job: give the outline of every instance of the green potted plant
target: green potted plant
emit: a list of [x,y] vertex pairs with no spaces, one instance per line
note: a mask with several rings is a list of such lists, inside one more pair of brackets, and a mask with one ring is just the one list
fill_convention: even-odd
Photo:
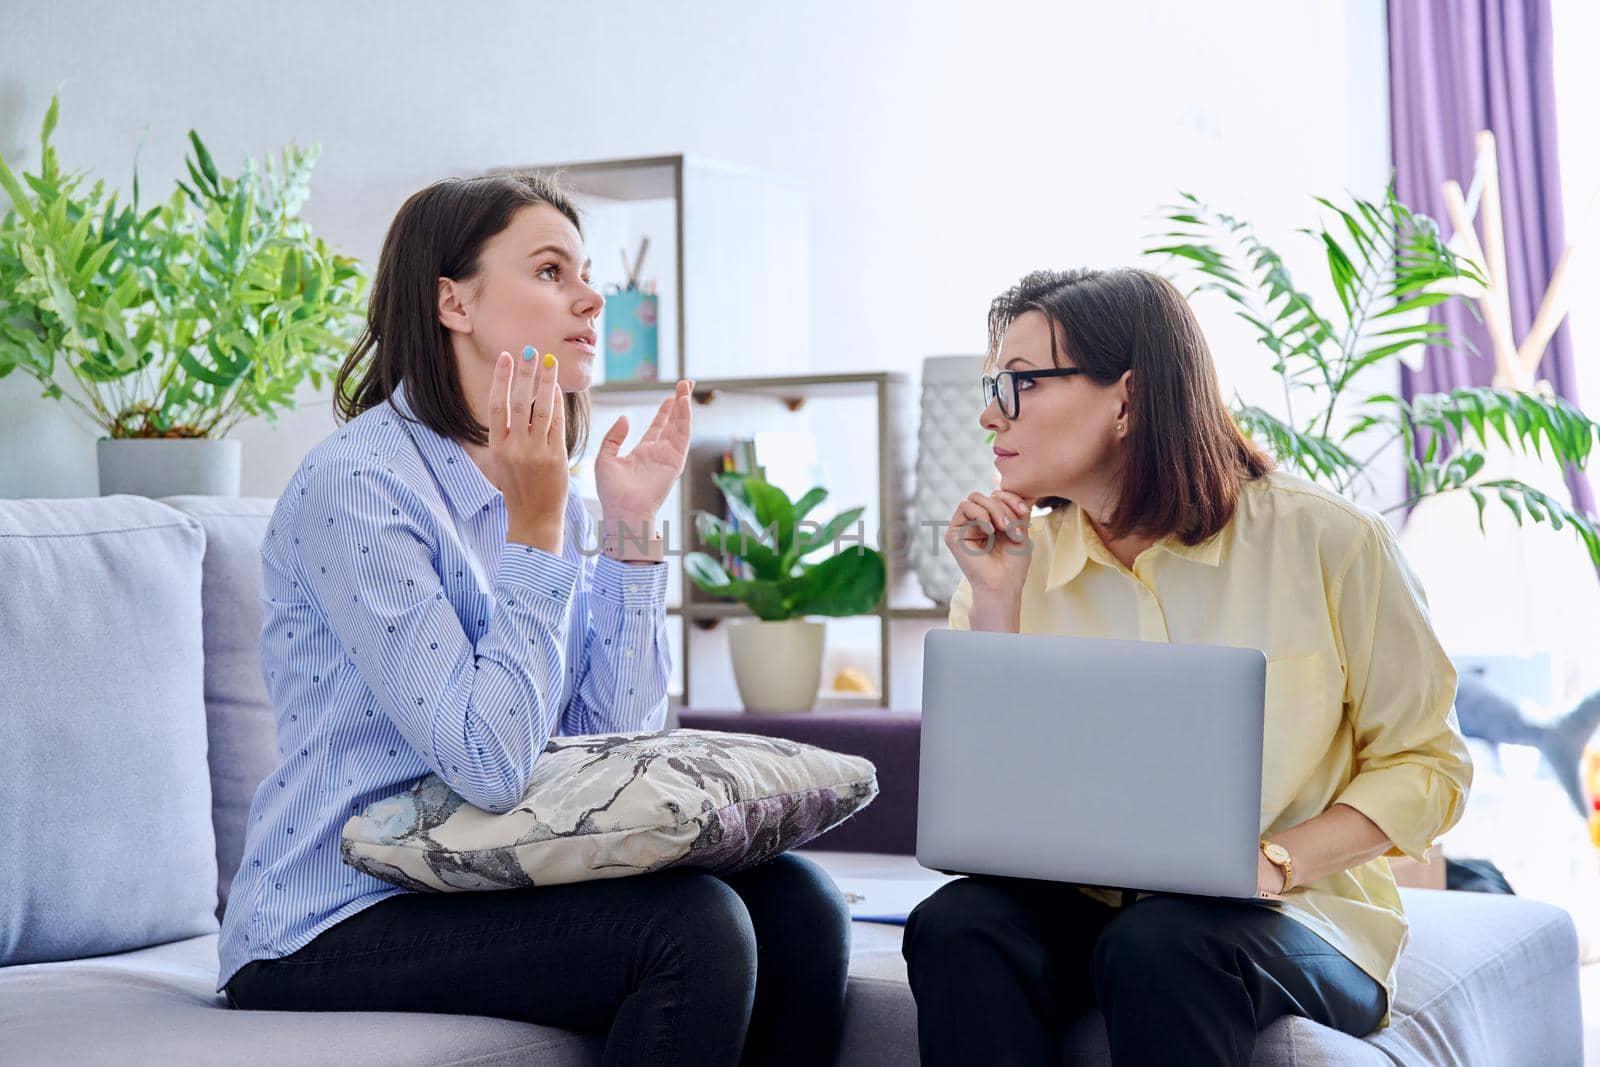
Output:
[[1333,223],[1305,232],[1321,246],[1339,308],[1326,316],[1293,281],[1278,254],[1260,240],[1251,224],[1186,194],[1161,212],[1167,228],[1144,254],[1174,258],[1200,278],[1193,291],[1218,292],[1254,330],[1282,384],[1284,417],[1236,399],[1232,409],[1239,424],[1270,447],[1281,462],[1346,494],[1359,483],[1371,484],[1369,468],[1393,444],[1404,449],[1408,493],[1385,512],[1397,512],[1445,494],[1467,494],[1474,501],[1479,527],[1491,497],[1515,517],[1570,530],[1600,567],[1600,534],[1592,520],[1555,496],[1516,477],[1498,477],[1490,458],[1499,451],[1585,468],[1600,427],[1570,402],[1532,390],[1477,386],[1405,399],[1384,392],[1353,403],[1349,395],[1356,375],[1373,366],[1452,343],[1442,325],[1423,320],[1422,310],[1458,297],[1483,280],[1476,265],[1450,251],[1433,221],[1398,202],[1391,187],[1380,202],[1354,198],[1347,209],[1319,196]]
[[824,488],[811,488],[798,502],[757,474],[718,473],[712,478],[726,497],[739,529],[708,513],[696,514],[696,531],[703,546],[746,563],[751,577],[732,578],[719,561],[703,551],[686,554],[683,568],[698,588],[712,596],[737,600],[747,606],[756,618],[730,622],[729,640],[737,685],[746,711],[781,712],[809,710],[814,706],[821,679],[825,624],[805,621],[805,616],[849,617],[874,611],[885,592],[886,572],[882,554],[857,544],[811,564],[804,559],[834,546],[841,533],[858,522],[864,509],[850,508],[821,525],[805,517],[828,496]]
[[70,403],[105,435],[98,445],[101,493],[238,493],[239,449],[226,435],[245,416],[274,417],[293,405],[296,388],[308,378],[317,388],[334,369],[361,324],[365,278],[357,261],[334,254],[299,217],[317,150],[291,146],[260,164],[248,158],[237,178],[222,176],[200,137],[191,130],[187,176],[162,203],[142,207],[137,169],[126,202],[100,182],[64,170],[50,141],[59,113],[53,99],[42,124],[37,171],[19,175],[0,157],[0,184],[10,203],[0,222],[0,378],[20,369],[43,385],[43,395]]

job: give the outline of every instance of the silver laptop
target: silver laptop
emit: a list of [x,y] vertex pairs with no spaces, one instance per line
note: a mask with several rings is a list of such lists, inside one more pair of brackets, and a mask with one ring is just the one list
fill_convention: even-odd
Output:
[[1253,649],[935,629],[925,637],[917,858],[923,866],[948,873],[1000,875],[1123,889],[1257,899],[1266,658]]

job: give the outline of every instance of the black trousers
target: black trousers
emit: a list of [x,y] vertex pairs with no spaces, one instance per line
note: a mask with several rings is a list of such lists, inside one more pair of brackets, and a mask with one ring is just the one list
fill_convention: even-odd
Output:
[[1109,907],[1061,883],[975,876],[949,883],[914,910],[905,929],[903,949],[917,1006],[921,1061],[927,1067],[947,1064],[1042,1065],[1062,1062],[1064,1025],[1095,1005],[1104,1013],[1112,1060],[1117,1065],[1248,1065],[1260,1029],[1284,1014],[1300,1015],[1360,1037],[1377,1028],[1386,1010],[1385,988],[1303,925],[1267,906],[1186,896],[1150,896],[1120,909]]
[[228,1004],[245,1009],[324,1011],[400,1011],[487,1015],[608,1034],[603,1057],[606,1065],[749,1064],[832,1064],[842,1027],[850,940],[848,907],[830,878],[807,858],[787,854],[731,876],[684,869],[577,884],[493,892],[397,895],[342,921],[288,957],[250,962],[228,982]]

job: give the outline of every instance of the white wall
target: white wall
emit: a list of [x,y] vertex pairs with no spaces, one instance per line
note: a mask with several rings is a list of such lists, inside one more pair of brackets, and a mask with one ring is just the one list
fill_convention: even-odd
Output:
[[[52,91],[61,89],[63,114],[56,141],[64,161],[123,183],[142,129],[144,188],[161,189],[178,173],[188,127],[199,129],[225,168],[291,140],[323,145],[307,217],[346,252],[374,260],[387,222],[403,197],[430,180],[496,165],[688,151],[799,178],[813,199],[811,332],[817,369],[916,369],[924,354],[977,350],[989,299],[1032,267],[1131,263],[1155,207],[1182,187],[1248,215],[1291,250],[1291,229],[1311,221],[1309,193],[1377,192],[1388,174],[1384,0],[1297,3],[904,3],[480,3],[449,8],[420,2],[244,5],[181,0],[119,4],[66,0],[10,0],[0,41],[0,148],[13,163],[35,163],[34,134]],[[0,382],[0,496],[94,493],[93,436],[17,374]],[[298,457],[333,424],[323,397],[274,429],[245,425],[245,493],[276,495]],[[1245,336],[1214,306],[1203,310],[1227,385],[1269,402],[1275,394]]]

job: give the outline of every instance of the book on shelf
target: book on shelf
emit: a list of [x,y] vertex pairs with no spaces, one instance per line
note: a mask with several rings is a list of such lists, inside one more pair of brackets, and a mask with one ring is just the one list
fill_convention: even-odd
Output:
[[[809,431],[797,430],[777,431],[759,431],[751,437],[735,437],[722,455],[722,471],[742,474],[753,472],[785,493],[791,501],[797,501],[814,486],[822,484],[815,437]],[[754,571],[745,563],[725,554],[722,562],[731,577],[746,579],[754,577]],[[724,512],[729,528],[737,533],[742,526],[729,506]],[[751,536],[766,537],[766,531],[751,530]],[[832,509],[825,506],[818,512],[829,514]],[[811,515],[814,522],[820,515]]]
[[[755,473],[764,478],[766,474],[757,462],[754,438],[735,438],[722,454],[722,472],[727,473],[747,474]],[[729,552],[723,552],[720,561],[730,577],[739,580],[748,580],[756,577],[753,568],[746,562],[737,558]],[[729,530],[736,534],[743,528],[731,505],[724,499],[724,519]],[[750,530],[751,537],[760,537],[760,531]]]

